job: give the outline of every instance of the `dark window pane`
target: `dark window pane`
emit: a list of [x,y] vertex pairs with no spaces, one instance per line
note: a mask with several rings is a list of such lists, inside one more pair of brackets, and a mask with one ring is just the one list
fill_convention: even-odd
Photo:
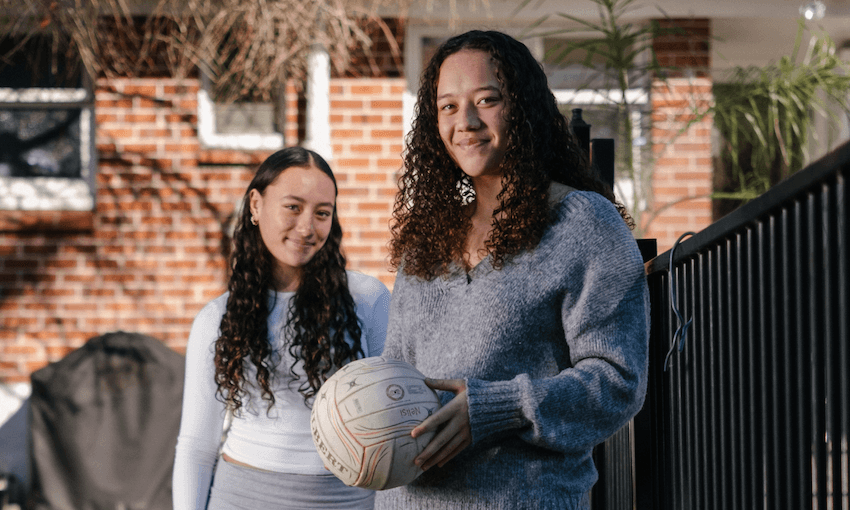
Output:
[[22,109],[0,110],[0,176],[27,177],[63,177],[82,178],[81,166],[80,143],[81,128],[80,123],[81,109],[52,109],[48,110]]
[[82,68],[78,58],[71,58],[63,52],[70,51],[68,44],[60,44],[58,50],[54,50],[49,38],[45,36],[34,36],[23,42],[18,38],[0,38],[0,55],[4,55],[0,62],[0,87],[18,88],[82,88]]

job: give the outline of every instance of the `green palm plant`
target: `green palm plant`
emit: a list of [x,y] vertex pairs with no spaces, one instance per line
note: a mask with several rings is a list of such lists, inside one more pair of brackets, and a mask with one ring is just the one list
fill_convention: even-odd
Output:
[[[651,145],[644,145],[638,150],[634,150],[636,139],[633,122],[633,113],[645,107],[637,95],[628,92],[638,89],[648,92],[652,80],[663,76],[674,68],[661,65],[656,57],[654,42],[660,36],[684,33],[672,24],[662,24],[655,20],[644,22],[628,22],[624,20],[631,11],[637,9],[636,0],[588,0],[598,7],[598,19],[585,19],[563,13],[555,15],[573,23],[577,28],[543,29],[550,16],[540,17],[524,31],[530,37],[556,38],[559,42],[548,49],[545,59],[550,62],[559,63],[578,62],[592,70],[587,79],[578,89],[606,89],[615,93],[609,93],[604,107],[613,111],[614,126],[610,126],[617,134],[620,146],[616,151],[616,166],[618,178],[624,178],[633,183],[629,200],[634,206],[630,212],[638,225],[635,234],[640,236],[647,222],[641,220],[642,211],[639,204],[644,203],[652,174]],[[524,0],[519,9],[528,5],[529,0]]]
[[806,27],[801,19],[792,53],[776,62],[762,67],[736,67],[727,82],[714,84],[714,104],[710,111],[722,142],[719,158],[716,162],[714,198],[732,200],[721,208],[721,212],[760,195],[776,183],[802,168],[810,158],[808,147],[816,115],[824,116],[834,125],[840,120],[836,111],[850,112],[850,65],[837,57],[835,44],[826,33],[811,35],[805,55],[799,59]]

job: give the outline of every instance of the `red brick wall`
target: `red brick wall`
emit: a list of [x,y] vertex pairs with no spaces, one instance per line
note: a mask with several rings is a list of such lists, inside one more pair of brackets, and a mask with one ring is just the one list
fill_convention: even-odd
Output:
[[651,182],[651,193],[648,213],[643,216],[645,237],[657,238],[659,254],[668,250],[679,236],[688,231],[698,232],[709,225],[713,219],[710,195],[712,187],[711,138],[712,118],[692,112],[704,112],[711,97],[711,81],[705,78],[670,78],[665,82],[655,81],[652,92],[653,149],[655,161]]
[[334,157],[331,163],[337,177],[340,189],[339,212],[345,236],[343,246],[351,267],[379,277],[391,289],[395,274],[389,271],[387,263],[387,244],[390,238],[389,225],[397,184],[397,177],[402,163],[401,158],[403,135],[402,96],[405,86],[404,79],[370,79],[338,78],[331,81],[331,137]]
[[[93,213],[0,212],[0,383],[27,382],[31,372],[63,356],[92,337],[117,329],[150,334],[182,353],[194,316],[205,303],[225,290],[225,254],[234,211],[255,168],[267,154],[201,148],[197,135],[197,80],[129,79],[96,83],[96,142],[100,160],[96,183],[96,205]],[[339,206],[345,230],[344,245],[352,268],[380,277],[392,288],[392,276],[386,269],[387,225],[394,193],[395,173],[400,166],[402,82],[397,79],[362,80],[337,78],[333,83],[331,120],[335,143],[333,164],[340,181]],[[289,119],[284,129],[288,142],[298,143],[298,92],[289,86],[286,97]]]
[[711,64],[710,43],[711,32],[710,27],[710,20],[705,18],[672,18],[655,20],[665,33],[653,39],[653,47],[660,65],[671,69],[668,75],[674,77],[679,77],[685,74],[693,74],[700,77],[706,77]]
[[665,27],[678,27],[678,32],[661,36],[653,42],[660,65],[673,67],[672,71],[666,73],[666,79],[656,79],[651,89],[653,158],[654,162],[647,212],[642,215],[645,237],[657,238],[659,254],[668,250],[680,235],[688,231],[698,232],[710,224],[712,219],[710,194],[712,190],[711,139],[712,118],[701,115],[712,101],[711,81],[706,72],[710,66],[710,19],[674,19],[658,21]]

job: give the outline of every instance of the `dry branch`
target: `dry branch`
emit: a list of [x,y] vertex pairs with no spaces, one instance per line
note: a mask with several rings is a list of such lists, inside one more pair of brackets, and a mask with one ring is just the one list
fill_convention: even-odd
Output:
[[275,95],[285,79],[302,80],[305,76],[309,52],[316,46],[324,47],[336,69],[341,74],[355,50],[369,48],[371,41],[364,27],[377,21],[383,27],[387,27],[377,14],[379,7],[390,4],[403,11],[406,0],[152,0],[145,10],[130,6],[123,0],[29,0],[22,6],[19,0],[0,0],[0,39],[12,38],[16,48],[2,57],[7,63],[32,40],[49,41],[54,60],[59,61],[59,51],[71,62],[78,61],[92,77],[168,75],[180,78],[200,70],[210,78],[218,101],[244,99],[267,100]]

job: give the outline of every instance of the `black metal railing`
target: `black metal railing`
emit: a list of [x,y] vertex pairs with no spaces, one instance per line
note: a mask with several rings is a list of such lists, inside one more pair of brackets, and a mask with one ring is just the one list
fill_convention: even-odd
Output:
[[[850,433],[850,337],[848,333],[850,260],[848,256],[850,141],[756,199],[647,264],[652,303],[650,385],[646,405],[634,422],[634,483],[620,490],[633,490],[634,509],[850,509],[848,437]],[[670,283],[675,285],[677,306],[685,320],[693,320],[680,351],[676,344],[665,369],[673,335],[681,324],[671,309]]]
[[[593,492],[594,508],[653,510],[723,509],[850,509],[850,311],[850,260],[848,256],[850,148],[850,141],[744,206],[647,263],[652,305],[649,387],[645,406],[635,419],[595,453],[600,465],[600,482]],[[671,308],[670,282],[675,286],[676,304],[685,322],[692,320],[681,350],[670,342],[681,323]]]

